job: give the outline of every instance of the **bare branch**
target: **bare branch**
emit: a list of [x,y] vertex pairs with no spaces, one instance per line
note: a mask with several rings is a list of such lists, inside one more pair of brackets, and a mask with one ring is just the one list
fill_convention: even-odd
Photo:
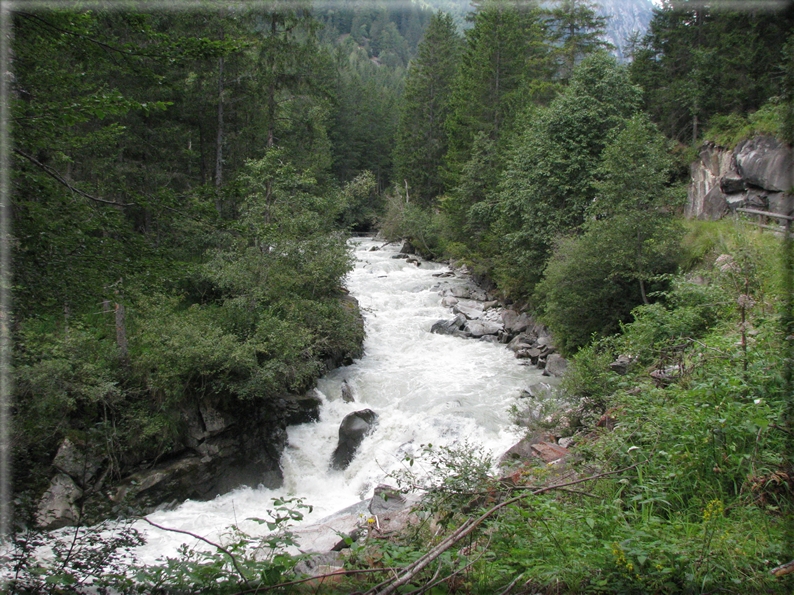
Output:
[[[417,574],[456,543],[471,533],[481,524],[499,510],[522,500],[527,495],[520,495],[504,501],[488,510],[475,520],[468,519],[455,531],[426,554],[404,569],[401,576],[389,584],[384,590],[380,591],[380,595],[389,595],[396,592],[401,586],[407,583]],[[595,475],[541,488],[531,491],[528,495],[536,495],[582,483],[596,480],[608,476],[622,473],[638,466],[639,462],[615,471],[599,473]],[[374,595],[379,585],[367,592],[367,595]]]
[[204,542],[214,547],[225,554],[230,558],[235,569],[247,587],[250,588],[250,584],[239,566],[235,557],[231,552],[222,546],[194,533],[182,530],[172,528],[168,528],[157,524],[151,521],[147,518],[143,516],[143,520],[152,526],[165,531],[187,535]]
[[73,192],[91,200],[99,203],[117,206],[135,206],[135,203],[119,203],[96,197],[89,194],[73,186],[67,181],[54,169],[42,163],[33,157],[14,147],[13,152],[23,157],[35,165],[51,177],[66,187]]

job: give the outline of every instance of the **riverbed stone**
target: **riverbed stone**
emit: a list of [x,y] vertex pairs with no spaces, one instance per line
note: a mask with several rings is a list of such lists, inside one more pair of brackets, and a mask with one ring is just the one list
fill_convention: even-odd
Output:
[[487,335],[496,335],[499,331],[503,329],[503,325],[499,323],[485,321],[469,320],[465,325],[464,329],[470,333],[472,337],[477,338]]
[[380,484],[375,488],[373,496],[370,501],[369,508],[370,513],[374,515],[385,515],[400,510],[406,506],[406,498],[398,489],[392,486],[384,484]]
[[341,389],[341,397],[344,402],[348,403],[355,402],[355,400],[351,386],[348,384],[347,380],[342,382]]
[[457,331],[461,330],[466,322],[466,317],[459,313],[454,319],[445,321],[446,320],[440,320],[433,324],[430,330],[430,333],[446,335],[453,335]]
[[342,470],[348,467],[355,455],[356,451],[366,435],[370,433],[374,428],[376,424],[378,416],[375,412],[369,409],[365,409],[348,414],[343,420],[339,429],[339,433],[338,444],[332,456],[332,467],[338,470]]
[[568,362],[563,357],[556,353],[552,353],[547,357],[543,375],[549,375],[557,377],[562,377],[567,369]]
[[465,316],[468,320],[475,320],[480,319],[483,315],[483,310],[479,308],[473,307],[463,303],[458,303],[453,306],[453,312],[457,314],[461,314]]

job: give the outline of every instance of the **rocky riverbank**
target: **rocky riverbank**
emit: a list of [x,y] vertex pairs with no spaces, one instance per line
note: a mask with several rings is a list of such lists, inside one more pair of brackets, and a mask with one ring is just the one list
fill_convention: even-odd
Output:
[[[36,521],[42,529],[54,529],[112,516],[145,513],[174,506],[187,499],[208,500],[243,485],[279,488],[284,480],[279,458],[287,445],[287,426],[317,421],[322,400],[311,390],[301,394],[283,394],[253,401],[230,400],[221,398],[201,398],[179,410],[180,438],[160,460],[109,461],[106,451],[97,451],[76,437],[68,437],[63,440],[52,463],[54,473],[47,489],[38,501]],[[361,355],[361,343],[355,352],[330,352],[323,354],[323,373],[349,363]],[[346,294],[342,299],[346,307],[355,312],[354,323],[363,327],[358,301]]]

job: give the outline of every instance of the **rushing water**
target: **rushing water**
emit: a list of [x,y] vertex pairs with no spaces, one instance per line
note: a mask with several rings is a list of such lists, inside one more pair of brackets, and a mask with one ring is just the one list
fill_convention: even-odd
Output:
[[[386,481],[387,474],[403,465],[405,456],[418,453],[422,444],[446,445],[465,440],[498,455],[516,441],[516,432],[511,427],[509,410],[522,390],[539,379],[540,371],[521,365],[503,345],[432,334],[429,329],[436,320],[452,318],[449,308],[441,306],[441,290],[465,283],[465,279],[433,276],[449,269],[441,265],[423,262],[420,267],[393,257],[399,248],[391,245],[372,252],[384,243],[373,239],[354,239],[356,266],[347,279],[347,289],[358,299],[364,315],[366,332],[364,355],[352,365],[332,371],[317,384],[323,400],[319,422],[289,428],[289,446],[281,458],[285,482],[281,490],[242,488],[207,502],[188,501],[173,510],[150,514],[151,521],[165,526],[191,532],[217,542],[233,523],[252,535],[263,533],[262,527],[246,518],[265,517],[274,497],[300,497],[314,508],[302,523],[310,523],[371,496],[375,486]],[[349,468],[342,472],[329,469],[329,461],[337,442],[339,424],[346,414],[366,408],[374,410],[380,417],[375,431],[365,438]],[[141,562],[153,562],[157,557],[175,555],[179,545],[189,539],[181,534],[160,532],[139,522],[138,527],[147,534],[147,545],[137,552]],[[340,396],[344,380],[353,390],[355,403],[345,403]]]

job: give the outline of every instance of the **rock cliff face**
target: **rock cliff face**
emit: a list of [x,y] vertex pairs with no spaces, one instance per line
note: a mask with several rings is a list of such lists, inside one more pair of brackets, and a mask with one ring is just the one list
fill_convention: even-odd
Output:
[[712,220],[719,219],[737,208],[750,208],[768,211],[772,213],[791,216],[794,209],[794,198],[791,193],[794,182],[794,152],[790,146],[769,136],[760,136],[740,142],[732,151],[708,142],[701,147],[699,160],[691,164],[691,177],[685,214],[689,218]]
[[616,48],[612,51],[620,61],[625,61],[629,58],[626,54],[628,41],[636,33],[641,40],[647,30],[653,14],[653,3],[649,0],[596,0],[599,15],[608,17],[605,38]]

